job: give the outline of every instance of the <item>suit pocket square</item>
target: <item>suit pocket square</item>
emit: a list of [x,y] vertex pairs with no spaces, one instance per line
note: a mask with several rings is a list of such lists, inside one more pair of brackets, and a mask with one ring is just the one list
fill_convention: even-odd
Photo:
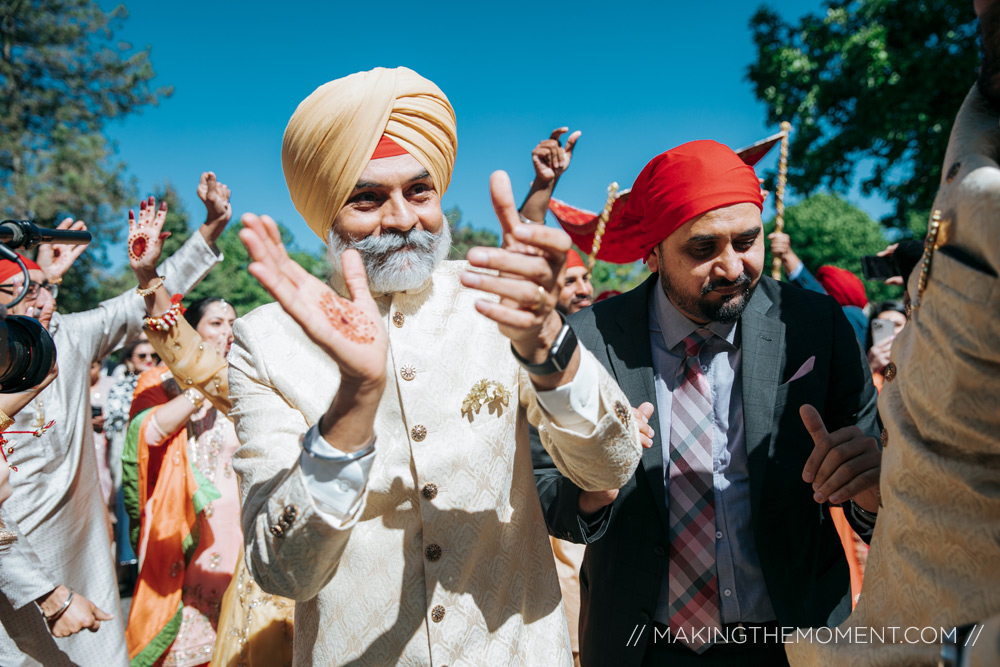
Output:
[[815,362],[815,356],[811,356],[802,365],[790,379],[781,386],[787,385],[807,375],[813,370]]

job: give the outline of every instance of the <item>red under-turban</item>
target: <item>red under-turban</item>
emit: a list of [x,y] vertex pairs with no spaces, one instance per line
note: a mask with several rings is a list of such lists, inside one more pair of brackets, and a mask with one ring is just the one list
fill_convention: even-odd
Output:
[[567,253],[567,258],[566,267],[567,269],[575,267],[585,267],[586,266],[583,260],[579,254],[573,249],[569,249]]
[[816,273],[816,277],[828,294],[834,298],[841,306],[855,306],[863,309],[867,303],[866,291],[863,283],[857,276],[848,270],[829,265],[819,267]]
[[[0,260],[0,284],[15,276],[21,276],[21,270],[17,263],[7,260]],[[29,258],[19,255],[28,270],[41,270],[40,266]]]

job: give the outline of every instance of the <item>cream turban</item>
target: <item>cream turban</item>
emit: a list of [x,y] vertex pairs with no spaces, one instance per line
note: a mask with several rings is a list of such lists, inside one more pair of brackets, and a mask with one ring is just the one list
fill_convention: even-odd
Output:
[[354,74],[323,84],[298,105],[285,130],[282,151],[283,170],[292,201],[311,229],[326,242],[334,219],[345,204],[383,134],[389,136],[428,170],[439,194],[443,195],[449,186],[457,149],[456,118],[448,99],[436,85],[408,68],[401,67],[394,69],[379,68]]

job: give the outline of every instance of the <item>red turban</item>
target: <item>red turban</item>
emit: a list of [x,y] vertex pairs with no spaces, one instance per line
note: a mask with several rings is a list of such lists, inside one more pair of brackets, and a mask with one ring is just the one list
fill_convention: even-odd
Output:
[[816,273],[816,277],[828,294],[834,298],[841,306],[855,306],[863,309],[867,303],[866,290],[861,280],[854,274],[848,270],[829,265],[820,267]]
[[[0,283],[4,282],[8,279],[16,275],[21,277],[21,270],[17,263],[7,260],[0,260]],[[30,259],[19,254],[19,255],[28,270],[42,270],[39,265]]]
[[586,266],[583,260],[579,254],[573,249],[569,249],[567,253],[567,260],[566,267],[567,269],[575,267],[585,267]]
[[623,212],[623,222],[634,230],[636,251],[634,259],[645,260],[656,245],[693,218],[715,209],[741,203],[752,203],[762,210],[763,202],[760,185],[753,168],[744,163],[736,153],[727,147],[714,141],[702,140],[687,143],[659,155],[649,162],[637,178]]

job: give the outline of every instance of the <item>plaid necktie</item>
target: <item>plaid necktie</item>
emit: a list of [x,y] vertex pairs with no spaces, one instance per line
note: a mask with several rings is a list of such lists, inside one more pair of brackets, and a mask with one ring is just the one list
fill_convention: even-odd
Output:
[[685,357],[678,372],[673,392],[670,424],[669,481],[669,625],[672,635],[684,634],[677,639],[699,653],[710,647],[714,631],[720,624],[716,552],[712,438],[713,427],[711,394],[708,382],[700,364],[699,357],[702,346],[714,334],[706,329],[699,329],[684,340]]

